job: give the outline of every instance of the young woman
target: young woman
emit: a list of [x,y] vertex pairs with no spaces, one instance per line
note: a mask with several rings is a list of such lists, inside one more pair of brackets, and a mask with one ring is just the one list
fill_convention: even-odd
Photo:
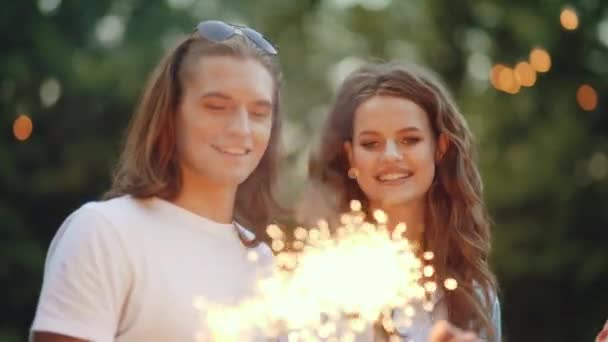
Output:
[[[435,280],[439,285],[449,276],[459,281],[456,291],[438,291],[434,297],[435,309],[429,314],[420,308],[411,327],[397,333],[408,340],[426,341],[433,322],[447,320],[457,327],[471,331],[492,341],[501,341],[500,316],[496,280],[488,265],[490,249],[490,221],[483,202],[481,178],[474,160],[473,138],[464,118],[441,83],[427,71],[417,66],[389,63],[366,66],[352,73],[343,83],[325,125],[318,148],[310,163],[311,196],[305,196],[303,211],[322,213],[322,217],[348,211],[350,200],[358,199],[369,212],[379,208],[387,213],[392,226],[402,221],[407,224],[406,238],[420,246],[419,251],[434,251]],[[314,208],[306,210],[311,203],[315,204]],[[328,200],[322,204],[319,196]],[[311,217],[305,213],[300,217]]]
[[[218,21],[207,21],[199,24],[193,35],[177,46],[160,64],[150,79],[128,131],[124,148],[114,176],[113,184],[104,201],[88,203],[70,215],[59,229],[50,247],[45,267],[44,281],[32,330],[32,339],[38,342],[61,341],[193,341],[198,331],[205,335],[204,321],[193,304],[197,296],[217,304],[232,304],[253,290],[257,274],[270,265],[271,253],[267,246],[258,243],[277,206],[271,191],[276,173],[281,122],[279,98],[280,76],[275,48],[255,30]],[[250,262],[246,256],[253,250],[259,255],[257,263]]]

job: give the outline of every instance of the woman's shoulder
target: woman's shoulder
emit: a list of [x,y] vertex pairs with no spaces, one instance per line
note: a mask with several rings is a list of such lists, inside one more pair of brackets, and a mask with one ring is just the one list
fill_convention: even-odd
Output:
[[480,284],[476,281],[473,282],[473,287],[477,296],[483,300],[487,305],[492,306],[499,303],[499,300],[498,295],[495,289],[491,287],[485,287]]
[[476,293],[486,305],[489,310],[489,317],[494,328],[495,329],[496,337],[495,341],[501,341],[502,330],[501,327],[502,326],[501,319],[501,307],[499,298],[497,292],[494,288],[490,287],[486,288],[482,286],[477,282],[474,282],[473,285]]

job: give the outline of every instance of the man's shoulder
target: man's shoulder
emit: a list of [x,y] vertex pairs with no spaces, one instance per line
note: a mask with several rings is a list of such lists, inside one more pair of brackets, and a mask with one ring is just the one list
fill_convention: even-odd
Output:
[[80,210],[88,210],[93,211],[111,221],[117,219],[135,216],[145,215],[150,212],[150,203],[151,199],[138,199],[128,195],[117,197],[105,200],[87,202],[82,206]]

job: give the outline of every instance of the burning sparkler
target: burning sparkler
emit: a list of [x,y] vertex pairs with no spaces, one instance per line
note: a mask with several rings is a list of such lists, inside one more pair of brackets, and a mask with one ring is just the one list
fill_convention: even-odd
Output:
[[[319,340],[354,341],[355,334],[368,330],[375,322],[380,322],[389,334],[410,325],[417,304],[427,310],[432,310],[431,296],[437,289],[437,284],[434,280],[434,267],[428,263],[433,260],[433,253],[428,251],[423,254],[424,262],[417,257],[416,248],[404,236],[406,225],[402,222],[392,229],[387,228],[388,217],[380,210],[373,212],[375,223],[367,222],[359,201],[351,201],[351,212],[341,216],[339,225],[332,234],[326,221],[319,221],[316,227],[307,230],[301,227],[294,229],[294,241],[289,243],[284,232],[277,225],[270,225],[266,231],[272,239],[271,247],[276,253],[276,264],[272,275],[258,282],[258,295],[236,306],[231,307],[198,303],[197,307],[206,313],[204,319],[214,341],[240,341],[250,339],[257,331],[271,338],[283,334],[287,336],[289,341],[315,341]],[[445,289],[452,290],[456,288],[457,282],[451,278],[444,281]],[[257,259],[257,254],[249,252],[248,258],[254,263]]]

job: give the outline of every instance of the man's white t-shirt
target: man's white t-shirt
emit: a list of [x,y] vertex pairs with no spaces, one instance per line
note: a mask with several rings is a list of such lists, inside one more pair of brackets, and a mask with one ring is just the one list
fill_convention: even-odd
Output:
[[[205,336],[204,318],[194,305],[195,298],[200,297],[217,304],[234,304],[254,293],[257,279],[272,268],[272,254],[267,245],[261,244],[253,249],[258,255],[257,261],[251,262],[247,256],[251,249],[244,246],[234,225],[217,223],[158,198],[140,200],[126,196],[105,201],[87,203],[68,217],[59,229],[50,246],[45,266],[44,279],[32,331],[46,331],[92,341],[138,342],[143,341],[194,341],[198,332]],[[252,238],[252,233],[237,225],[245,237]]]

